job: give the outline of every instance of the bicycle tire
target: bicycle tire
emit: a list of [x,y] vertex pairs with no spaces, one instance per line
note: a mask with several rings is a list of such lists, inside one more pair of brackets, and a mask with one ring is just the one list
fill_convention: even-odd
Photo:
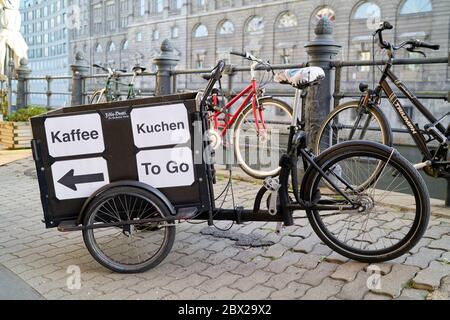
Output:
[[[115,272],[122,273],[137,273],[146,271],[156,266],[163,261],[165,257],[169,254],[174,242],[176,233],[175,226],[166,226],[162,228],[164,232],[164,237],[159,248],[151,258],[141,263],[129,264],[125,264],[113,259],[112,255],[109,256],[100,246],[99,242],[94,233],[94,229],[83,229],[83,239],[88,250],[94,259],[103,266]],[[83,220],[83,225],[86,226],[93,224],[96,220],[96,212],[104,213],[99,209],[110,199],[114,199],[120,196],[126,195],[135,196],[146,201],[155,207],[159,215],[165,216],[169,216],[170,212],[164,203],[154,194],[142,189],[134,187],[116,187],[102,193],[98,196],[89,204]],[[154,229],[146,232],[154,232]]]
[[[337,238],[325,225],[319,210],[307,209],[307,213],[308,219],[313,229],[322,241],[335,251],[342,255],[354,260],[371,263],[387,261],[394,259],[404,254],[417,244],[426,230],[430,215],[430,203],[428,190],[423,179],[415,168],[399,153],[391,148],[378,143],[363,141],[348,141],[330,148],[314,160],[323,170],[327,170],[344,158],[356,157],[357,156],[370,157],[370,156],[381,159],[385,159],[389,156],[388,160],[392,165],[411,186],[413,197],[416,203],[413,222],[407,234],[395,244],[391,247],[378,250],[363,250],[349,247]],[[305,181],[302,187],[301,195],[304,200],[311,201],[317,198],[317,194],[320,194],[320,176],[316,168],[310,167],[305,175]]]
[[[269,170],[257,170],[253,169],[250,165],[245,162],[245,156],[242,156],[241,151],[239,147],[239,142],[241,126],[246,118],[252,111],[252,105],[250,104],[244,108],[236,121],[234,128],[234,134],[233,139],[235,156],[238,164],[243,171],[250,176],[257,179],[263,179],[269,176],[277,176],[279,173],[281,168],[278,165],[276,168]],[[278,99],[270,98],[263,98],[258,101],[263,104],[272,105],[278,107],[289,115],[289,122],[292,119],[293,111],[291,107],[286,103]],[[286,127],[288,132],[289,123]]]

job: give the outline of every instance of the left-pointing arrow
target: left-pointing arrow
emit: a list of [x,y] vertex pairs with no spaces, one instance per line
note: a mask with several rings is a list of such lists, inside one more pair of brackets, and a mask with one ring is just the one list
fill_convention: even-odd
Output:
[[77,184],[91,183],[104,181],[104,173],[92,174],[79,175],[75,176],[74,173],[74,169],[71,169],[60,179],[57,182],[75,191],[77,191]]

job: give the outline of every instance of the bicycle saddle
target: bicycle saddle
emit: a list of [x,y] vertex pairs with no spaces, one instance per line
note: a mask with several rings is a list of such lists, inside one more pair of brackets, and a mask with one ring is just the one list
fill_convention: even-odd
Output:
[[144,73],[143,72],[147,69],[144,67],[138,66],[134,66],[132,69],[132,71],[138,74]]
[[317,83],[321,80],[325,78],[325,74],[322,68],[318,67],[304,67],[306,68],[294,69],[289,69],[282,72],[276,74],[274,78],[275,81],[281,84],[289,84],[295,88],[302,89],[306,87]]

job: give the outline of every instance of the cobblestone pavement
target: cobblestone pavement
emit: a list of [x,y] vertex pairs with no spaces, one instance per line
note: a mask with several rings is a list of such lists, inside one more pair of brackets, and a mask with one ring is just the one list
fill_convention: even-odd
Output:
[[[263,247],[239,246],[234,237],[225,238],[216,236],[203,224],[182,224],[177,227],[177,238],[171,253],[158,267],[142,274],[126,275],[112,273],[95,262],[86,249],[79,232],[61,233],[54,229],[46,229],[41,222],[43,218],[37,182],[32,161],[28,158],[0,167],[0,263],[16,274],[47,299],[393,299],[449,299],[450,285],[450,220],[433,217],[424,238],[411,252],[391,262],[372,265],[351,261],[333,252],[318,239],[309,226],[306,219],[300,219],[295,226],[284,229],[280,236],[274,233],[275,223],[250,223],[232,226],[231,232],[240,235],[249,235],[262,241],[272,241],[275,245]],[[234,192],[248,204],[254,196],[258,185],[245,182],[235,182]],[[73,271],[73,265],[81,269],[81,289],[68,289]],[[381,284],[379,288],[368,289],[367,282],[373,279],[373,270],[381,272]],[[221,227],[225,226],[228,222],[220,222]],[[223,179],[218,186],[225,185]]]

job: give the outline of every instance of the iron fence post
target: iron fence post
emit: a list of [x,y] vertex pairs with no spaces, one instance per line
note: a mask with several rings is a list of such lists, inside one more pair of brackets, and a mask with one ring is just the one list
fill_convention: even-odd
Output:
[[28,78],[31,73],[31,71],[28,66],[28,61],[25,57],[20,60],[20,64],[17,70],[17,86],[16,107],[17,109],[24,108],[27,106],[27,100],[28,88],[27,84]]
[[316,36],[313,40],[308,42],[305,46],[308,56],[308,65],[321,67],[325,73],[325,79],[321,81],[320,85],[308,88],[305,115],[305,128],[308,135],[308,146],[311,147],[315,144],[320,126],[331,109],[332,86],[334,73],[333,75],[331,64],[335,55],[339,52],[341,46],[335,42],[333,35],[333,23],[326,17],[322,17],[318,22],[315,28],[314,32]]
[[171,80],[172,72],[175,68],[179,61],[179,58],[169,40],[165,39],[162,43],[160,49],[161,51],[159,55],[153,59],[153,61],[157,68],[156,82],[155,91],[155,95],[164,95],[171,94],[173,89]]
[[71,106],[80,105],[84,104],[84,97],[83,93],[84,89],[84,77],[89,69],[89,66],[87,66],[83,55],[81,52],[77,52],[75,56],[75,63],[70,66],[72,73],[72,89],[71,102]]
[[47,108],[50,108],[51,106],[51,95],[52,97],[51,84],[52,80],[51,76],[47,75],[46,77],[47,85],[46,95],[47,99]]

